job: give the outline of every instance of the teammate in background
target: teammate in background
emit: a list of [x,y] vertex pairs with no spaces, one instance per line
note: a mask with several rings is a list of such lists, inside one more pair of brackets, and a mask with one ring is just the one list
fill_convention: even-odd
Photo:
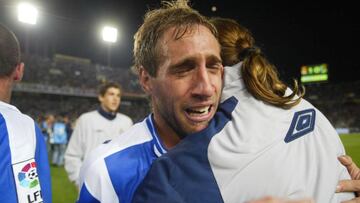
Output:
[[135,66],[138,70],[140,83],[145,91],[151,98],[153,113],[141,122],[136,124],[127,131],[110,142],[95,149],[84,163],[80,175],[81,192],[78,203],[91,202],[115,202],[127,203],[131,201],[134,192],[154,160],[178,143],[183,135],[196,132],[205,128],[215,113],[219,102],[222,85],[223,68],[220,56],[220,47],[217,41],[215,28],[206,18],[188,6],[185,0],[169,3],[162,8],[149,11],[145,16],[144,22],[135,35],[134,52]]
[[20,49],[18,41],[14,33],[0,23],[0,155],[0,169],[1,173],[0,180],[0,203],[7,203],[40,202],[51,203],[51,179],[46,147],[43,136],[40,129],[32,118],[20,112],[16,107],[9,104],[11,97],[12,88],[17,83],[21,81],[24,71],[24,64],[20,62]]
[[[345,153],[343,146],[337,133],[322,113],[305,100],[296,82],[292,91],[279,79],[274,66],[268,62],[261,52],[259,48],[255,47],[255,42],[250,32],[235,21],[230,19],[216,18],[211,20],[218,30],[221,47],[221,56],[225,70],[224,86],[221,104],[217,113],[207,128],[200,132],[185,137],[182,142],[154,162],[148,174],[139,187],[132,202],[167,202],[171,203],[200,202],[246,202],[267,196],[282,197],[292,199],[313,198],[317,202],[335,203],[354,198],[354,193],[335,193],[338,182],[343,179],[350,179],[349,174],[336,158]],[[265,198],[260,201],[268,202],[275,201],[275,198]]]
[[123,114],[117,112],[121,101],[121,87],[116,83],[110,82],[101,86],[99,90],[98,98],[100,105],[97,110],[85,113],[80,116],[77,121],[65,153],[65,168],[68,174],[70,180],[74,182],[78,186],[79,171],[83,161],[93,149],[106,141],[109,141],[129,128],[133,125],[131,118]]

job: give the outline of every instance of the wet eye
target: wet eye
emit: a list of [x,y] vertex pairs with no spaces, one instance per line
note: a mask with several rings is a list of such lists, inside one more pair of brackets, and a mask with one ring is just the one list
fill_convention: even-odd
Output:
[[218,63],[211,63],[207,65],[208,70],[215,73],[216,71],[216,73],[221,70],[222,66],[222,64],[217,62]]
[[171,67],[170,73],[174,75],[179,76],[179,77],[184,76],[188,73],[192,71],[195,67],[195,64],[188,61],[185,62],[175,66],[172,69]]

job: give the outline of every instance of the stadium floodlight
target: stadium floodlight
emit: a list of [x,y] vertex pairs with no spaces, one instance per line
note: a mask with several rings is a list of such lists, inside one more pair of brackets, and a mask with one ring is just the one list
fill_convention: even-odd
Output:
[[102,31],[102,37],[104,41],[114,43],[117,41],[117,37],[118,31],[116,28],[109,26],[105,26]]
[[33,5],[29,3],[23,2],[18,5],[18,20],[21,22],[28,24],[32,24],[32,25],[36,24],[38,15],[38,11],[36,7]]

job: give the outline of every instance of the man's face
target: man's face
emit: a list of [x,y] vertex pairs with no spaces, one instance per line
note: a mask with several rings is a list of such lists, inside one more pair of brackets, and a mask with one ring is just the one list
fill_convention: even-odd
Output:
[[101,106],[105,111],[110,112],[116,112],[120,104],[120,89],[113,87],[109,87],[103,96],[101,95],[98,97],[101,104]]
[[149,82],[149,88],[152,98],[155,121],[160,131],[168,132],[164,126],[170,126],[172,130],[183,135],[200,131],[205,128],[213,117],[217,108],[221,93],[222,85],[223,68],[220,56],[220,48],[216,39],[206,27],[202,26],[193,26],[192,31],[185,34],[182,38],[175,40],[173,27],[167,30],[159,41],[157,46],[161,52],[162,57],[159,63],[157,77],[150,77]]

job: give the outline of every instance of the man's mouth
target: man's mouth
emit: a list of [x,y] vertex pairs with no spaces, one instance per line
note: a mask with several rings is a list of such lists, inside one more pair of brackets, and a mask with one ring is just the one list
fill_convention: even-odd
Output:
[[211,105],[202,107],[187,108],[186,111],[187,112],[189,116],[194,117],[199,117],[206,116],[211,112],[212,106],[213,105]]

